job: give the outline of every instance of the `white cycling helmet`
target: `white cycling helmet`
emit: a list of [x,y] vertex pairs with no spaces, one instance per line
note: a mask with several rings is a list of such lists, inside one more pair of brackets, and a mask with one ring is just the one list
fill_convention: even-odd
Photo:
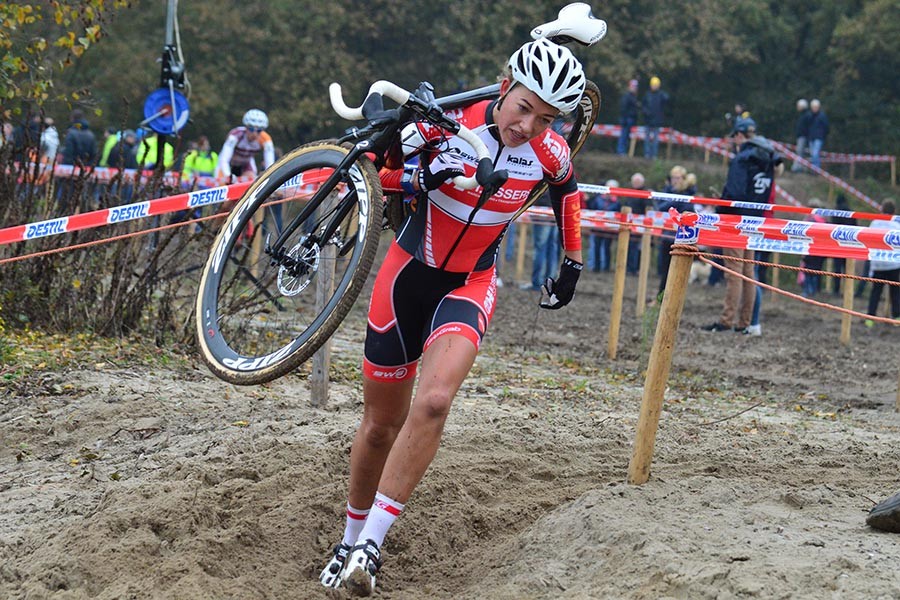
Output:
[[543,38],[522,45],[511,57],[508,62],[513,80],[523,85],[547,103],[564,113],[569,113],[577,107],[585,87],[586,78],[581,64],[568,49]]
[[259,129],[267,129],[269,124],[268,117],[264,111],[257,109],[250,109],[243,116],[243,126]]

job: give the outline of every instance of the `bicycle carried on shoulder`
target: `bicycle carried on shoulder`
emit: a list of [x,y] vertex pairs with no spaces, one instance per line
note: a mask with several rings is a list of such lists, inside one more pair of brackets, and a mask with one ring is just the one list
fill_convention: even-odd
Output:
[[[202,274],[196,304],[197,335],[203,358],[215,375],[233,384],[248,385],[269,382],[293,370],[311,357],[332,335],[353,306],[366,281],[378,249],[383,210],[395,213],[403,203],[389,203],[385,209],[378,169],[397,157],[400,131],[411,122],[426,121],[466,140],[480,157],[475,176],[454,178],[454,184],[467,190],[480,186],[482,203],[506,182],[506,171],[495,171],[486,147],[476,135],[444,113],[499,96],[499,83],[437,99],[430,84],[423,83],[412,93],[384,80],[372,85],[362,106],[352,109],[344,103],[338,83],[329,86],[331,105],[344,119],[365,120],[367,124],[337,139],[311,142],[292,150],[264,172],[237,202],[215,240]],[[558,43],[574,41],[590,46],[605,35],[606,23],[591,16],[587,4],[575,3],[561,10],[559,19],[534,29],[532,37],[546,37]],[[600,92],[589,80],[566,137],[573,156],[581,149],[591,131],[600,107]],[[545,191],[546,183],[534,188],[526,207]],[[397,108],[384,109],[384,96],[399,104]]]

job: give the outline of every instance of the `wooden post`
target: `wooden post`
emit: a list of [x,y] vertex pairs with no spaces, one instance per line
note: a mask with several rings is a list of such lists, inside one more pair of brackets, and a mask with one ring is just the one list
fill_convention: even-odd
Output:
[[830,184],[828,190],[828,199],[827,201],[829,206],[833,204],[834,202],[835,188],[833,187],[835,186]]
[[524,227],[525,223],[520,222],[516,224],[519,229],[517,241],[516,268],[516,281],[519,282],[524,281],[524,268],[528,234],[532,225],[533,224],[528,223],[529,227]]
[[[330,337],[312,357],[312,370],[310,376],[311,405],[318,407],[324,407],[328,400],[329,376],[332,341]],[[327,244],[320,249],[319,266],[315,275],[315,305],[317,313],[323,310],[326,303],[330,300],[334,290],[335,263],[337,258],[337,247],[333,244]],[[333,192],[324,201],[321,208],[325,210],[330,210],[338,200],[337,192]]]
[[850,180],[855,179],[855,161],[851,160],[850,163],[850,172],[849,176]]
[[671,158],[672,143],[671,134],[668,137],[666,149],[666,160],[670,160]]
[[641,235],[641,247],[636,304],[636,317],[642,317],[645,311],[647,300],[646,296],[647,292],[650,266],[650,260],[652,252],[651,245],[651,233],[649,229],[645,228]]
[[608,356],[611,360],[615,360],[616,356],[623,303],[627,264],[627,257],[630,234],[630,227],[627,221],[632,209],[627,206],[620,209],[625,218],[620,222],[617,242],[616,265],[614,279],[614,285],[608,339]]
[[[848,279],[843,279],[843,307],[849,310],[853,310],[854,306],[854,280]],[[852,316],[848,314],[842,314],[840,343],[846,346],[850,344],[851,338],[851,330]],[[846,273],[856,273],[856,259],[847,259],[845,270]]]
[[[671,261],[659,317],[651,351],[645,382],[633,453],[629,466],[628,483],[640,486],[648,481],[664,394],[670,370],[676,335],[684,304],[693,256],[688,255],[673,255]],[[685,248],[680,245],[674,245],[672,249]]]
[[709,165],[710,151],[707,147],[704,152],[704,163]]
[[891,178],[891,185],[895,187],[897,186],[896,179],[897,181],[896,174],[896,158],[892,157],[890,162]]
[[636,145],[637,139],[635,135],[633,135],[637,132],[633,128],[630,140],[629,150],[628,153],[629,157],[633,157],[635,152]]
[[[780,270],[777,266],[772,268],[772,284],[773,288],[779,289]],[[773,254],[772,259],[773,264],[778,265],[780,264],[780,254],[777,252]],[[777,299],[779,294],[772,290],[771,297],[771,302],[774,304]]]

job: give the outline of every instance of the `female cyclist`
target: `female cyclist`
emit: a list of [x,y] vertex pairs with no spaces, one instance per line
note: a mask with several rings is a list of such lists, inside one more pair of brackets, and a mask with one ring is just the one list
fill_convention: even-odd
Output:
[[[580,197],[566,141],[549,127],[560,114],[575,110],[586,85],[582,67],[569,50],[543,38],[523,45],[510,57],[498,100],[480,102],[449,115],[477,133],[490,150],[496,169],[508,169],[509,180],[480,207],[478,190],[459,190],[449,179],[475,173],[476,154],[466,142],[428,124],[411,124],[401,133],[408,162],[404,168],[381,173],[385,193],[405,193],[411,210],[399,229],[376,278],[369,311],[363,370],[364,414],[352,446],[345,532],[319,579],[327,588],[343,584],[355,595],[371,594],[381,562],[380,548],[389,527],[401,512],[436,453],[453,398],[471,368],[492,315],[496,297],[496,256],[503,234],[536,185],[547,180],[565,254],[558,278],[547,278],[543,308],[559,309],[571,301],[582,266],[580,230]],[[417,365],[420,372],[415,398],[411,403]]]

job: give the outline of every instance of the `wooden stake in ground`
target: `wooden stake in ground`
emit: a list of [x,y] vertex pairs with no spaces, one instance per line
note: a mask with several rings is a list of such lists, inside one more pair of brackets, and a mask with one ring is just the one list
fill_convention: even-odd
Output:
[[528,233],[533,225],[530,223],[526,224],[526,223],[519,222],[515,225],[518,229],[516,263],[516,281],[520,282],[525,280],[524,269]]
[[651,245],[651,233],[648,228],[644,228],[641,237],[641,245],[636,306],[636,310],[635,314],[638,318],[642,317],[645,311],[647,301],[646,294],[647,294],[650,260],[652,252]]
[[[330,337],[312,357],[312,371],[309,379],[312,406],[324,407],[328,400],[330,360],[332,344]],[[337,258],[337,247],[333,244],[326,244],[320,251],[319,266],[313,283],[316,287],[315,298],[315,305],[317,313],[321,312],[332,296],[334,289],[335,262]],[[323,202],[322,209],[330,209],[338,200],[338,194],[333,192]]]
[[[854,282],[850,279],[845,279],[843,287],[843,308],[853,311],[854,305]],[[840,343],[844,345],[849,345],[851,340],[851,330],[852,316],[845,313],[842,316]],[[856,259],[847,259],[845,270],[846,273],[856,273]]]
[[[677,331],[684,304],[693,256],[689,254],[673,254],[648,365],[634,448],[628,471],[628,483],[635,485],[645,484],[649,477],[656,436],[663,400],[671,365]],[[684,250],[692,247],[675,244],[673,250]]]
[[608,357],[613,361],[616,357],[618,340],[624,296],[624,292],[627,264],[627,257],[630,234],[630,228],[627,221],[632,209],[626,206],[621,209],[624,218],[620,225],[617,241],[616,266],[614,278],[614,286],[611,310],[608,343]]
[[[772,286],[776,289],[780,289],[779,286],[780,273],[781,269],[776,266],[772,270]],[[772,256],[772,262],[776,265],[780,265],[780,254],[776,252]],[[774,304],[777,299],[779,295],[774,289],[771,293],[771,299],[770,301]]]

